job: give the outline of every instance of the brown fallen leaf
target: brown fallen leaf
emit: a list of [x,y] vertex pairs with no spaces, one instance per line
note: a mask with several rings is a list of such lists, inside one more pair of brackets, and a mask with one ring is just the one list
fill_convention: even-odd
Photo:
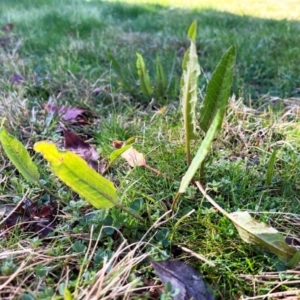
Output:
[[[130,148],[121,154],[121,157],[126,160],[128,164],[132,167],[141,166],[139,167],[144,167],[155,173],[159,175],[161,175],[161,173],[160,171],[156,169],[151,167],[147,164],[143,154],[137,151],[135,148],[131,147]],[[125,146],[127,142],[115,141],[114,140],[113,145],[116,149],[119,149]],[[165,177],[167,176],[162,175]]]
[[64,147],[69,150],[83,158],[90,166],[98,172],[102,174],[105,169],[106,165],[105,164],[101,164],[99,163],[99,159],[100,157],[98,152],[89,144],[85,142],[77,135],[72,132],[67,130],[64,124],[60,123],[61,128],[62,128],[65,140],[65,144]]
[[161,280],[164,284],[171,283],[173,290],[177,292],[173,297],[174,300],[188,300],[192,299],[197,300],[213,300],[214,298],[207,288],[207,286],[203,280],[200,272],[188,265],[183,262],[179,261],[165,260],[167,261],[156,261],[150,260],[151,263],[157,274]]
[[64,106],[58,107],[50,103],[49,103],[45,105],[45,109],[49,112],[53,114],[58,114],[63,120],[68,121],[72,121],[81,124],[87,124],[89,123],[86,116],[87,114],[91,115],[93,114],[84,109],[79,108],[75,107],[70,107]]
[[29,199],[25,197],[25,198],[17,207],[13,208],[10,207],[3,215],[4,221],[1,225],[0,230],[2,236],[8,236],[11,229],[15,227],[15,226],[19,226],[20,230],[28,232],[32,232],[36,233],[40,237],[46,237],[49,233],[53,232],[56,227],[56,208],[53,202],[48,203],[50,204],[45,204],[41,207],[39,207],[37,202],[33,202]]
[[24,81],[24,77],[22,75],[18,74],[12,74],[14,75],[10,76],[10,78],[9,78],[12,85],[19,85],[23,83]]
[[12,23],[8,23],[6,24],[3,26],[2,26],[1,30],[5,32],[8,32],[12,30],[14,26]]
[[139,152],[135,149],[132,147],[131,147],[123,153],[121,155],[128,163],[131,167],[141,166],[145,167],[147,165],[143,154]]
[[112,144],[115,149],[119,149],[123,147],[125,143],[122,141],[116,140],[112,142]]
[[0,37],[0,46],[5,48],[5,47],[9,45],[11,41],[11,38],[9,37]]

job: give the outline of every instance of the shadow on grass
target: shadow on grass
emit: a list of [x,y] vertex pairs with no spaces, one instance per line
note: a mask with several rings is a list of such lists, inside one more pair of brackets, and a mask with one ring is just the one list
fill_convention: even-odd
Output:
[[[237,46],[238,54],[234,80],[233,92],[239,96],[257,98],[264,94],[268,93],[274,96],[289,97],[299,95],[300,73],[300,22],[283,20],[271,20],[237,15],[211,10],[169,8],[157,5],[134,5],[96,1],[55,1],[10,1],[0,6],[0,14],[3,26],[7,21],[16,25],[13,33],[16,39],[22,39],[20,54],[26,61],[26,67],[42,78],[49,73],[59,77],[68,70],[75,74],[95,80],[104,73],[110,76],[110,64],[105,55],[108,48],[123,66],[134,83],[137,78],[135,67],[135,51],[141,52],[151,73],[154,74],[156,54],[160,56],[167,74],[172,74],[170,98],[178,96],[178,81],[180,77],[182,56],[189,43],[186,36],[188,26],[195,18],[198,22],[198,33],[197,44],[200,63],[208,78],[215,67],[223,52],[234,42]],[[205,86],[206,80],[203,76],[200,82],[201,87]]]

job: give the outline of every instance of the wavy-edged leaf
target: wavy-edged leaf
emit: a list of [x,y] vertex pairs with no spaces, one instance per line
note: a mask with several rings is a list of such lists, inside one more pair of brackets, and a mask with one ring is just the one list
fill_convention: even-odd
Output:
[[13,164],[24,177],[28,182],[35,182],[39,180],[40,175],[37,166],[33,162],[29,154],[26,149],[20,141],[12,135],[8,133],[3,126],[0,129],[0,141],[5,152],[10,160]]
[[102,176],[90,167],[88,165],[81,157],[69,151],[59,151],[54,144],[43,141],[44,142],[39,142],[34,145],[34,150],[42,154],[49,163],[54,173],[66,184],[96,208],[110,208],[118,204],[117,192],[112,182]]
[[150,78],[148,73],[146,69],[145,63],[141,54],[137,53],[136,54],[137,58],[136,65],[139,78],[140,82],[141,89],[144,94],[148,97],[149,97],[153,94],[153,90],[151,84]]
[[200,66],[198,60],[195,42],[191,38],[191,43],[189,48],[186,52],[184,56],[182,66],[183,72],[180,84],[181,85],[180,96],[180,101],[181,103],[184,122],[184,126],[186,135],[186,139],[189,141],[197,138],[196,131],[196,110],[198,87],[198,78],[200,74]]
[[225,114],[225,112],[229,97],[232,83],[233,73],[233,68],[235,64],[236,56],[236,48],[233,44],[224,54],[212,75],[207,87],[206,95],[203,102],[200,112],[200,128],[206,133],[211,125],[216,114],[218,109],[222,110],[222,114]]
[[278,256],[279,259],[285,262],[289,262],[293,259],[298,258],[298,261],[294,261],[295,264],[298,264],[300,259],[299,255],[300,251],[298,251],[294,248],[288,245],[285,241],[285,237],[274,228],[267,225],[252,218],[250,214],[246,211],[238,211],[228,215],[230,219],[234,224],[238,231],[240,236],[245,242],[256,245],[264,247],[273,253]]
[[198,150],[196,155],[192,161],[190,166],[189,167],[187,172],[182,179],[180,184],[179,193],[184,193],[195,174],[206,157],[210,150],[210,147],[213,140],[214,136],[223,120],[223,115],[220,110],[219,110],[212,123],[207,133]]

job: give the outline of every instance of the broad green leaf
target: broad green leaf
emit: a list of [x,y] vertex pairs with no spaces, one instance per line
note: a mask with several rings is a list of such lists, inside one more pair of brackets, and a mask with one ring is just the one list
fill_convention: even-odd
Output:
[[235,64],[236,56],[236,48],[234,44],[226,51],[218,65],[213,73],[208,85],[205,97],[200,111],[200,127],[206,134],[216,114],[218,109],[220,109],[223,115],[225,112],[229,97],[232,83],[233,72],[233,68]]
[[[279,259],[285,262],[291,262],[292,259],[294,259],[294,264],[299,264],[299,256],[300,251],[298,251],[294,248],[286,244],[284,236],[280,233],[274,228],[267,225],[252,218],[248,212],[244,211],[239,211],[227,215],[234,224],[238,231],[240,236],[245,242],[256,245],[264,247],[274,254],[278,256]],[[298,258],[298,261],[295,260]]]
[[270,185],[271,184],[274,168],[276,158],[276,154],[277,152],[275,148],[272,154],[269,162],[268,167],[266,178],[266,185]]
[[49,163],[54,173],[66,184],[96,208],[110,208],[118,204],[118,199],[116,189],[112,182],[102,176],[93,169],[79,156],[69,151],[59,151],[54,144],[43,141],[44,142],[39,142],[34,145],[34,150],[42,154]]
[[214,136],[223,120],[223,115],[221,111],[219,110],[212,123],[207,133],[198,150],[196,155],[192,161],[190,166],[189,167],[187,172],[182,179],[180,184],[179,193],[184,193],[186,190],[188,186],[198,169],[203,162],[210,150],[210,147],[213,140]]
[[151,86],[151,83],[149,75],[146,69],[146,68],[142,55],[138,53],[136,53],[137,58],[136,65],[139,78],[140,82],[141,89],[144,94],[148,97],[149,97],[153,94],[153,90]]
[[188,30],[188,37],[193,41],[197,40],[196,39],[197,33],[197,22],[195,19],[192,24],[190,26]]
[[26,149],[20,141],[13,136],[9,134],[3,126],[0,129],[0,141],[5,152],[10,160],[17,169],[24,177],[28,182],[38,182],[40,175],[37,167],[33,162],[29,154]]
[[68,288],[65,288],[64,293],[64,300],[73,300],[72,294],[71,293]]
[[183,72],[180,84],[181,86],[180,94],[180,98],[182,109],[186,138],[188,142],[192,139],[197,139],[196,130],[196,110],[198,87],[198,78],[200,74],[200,67],[197,55],[195,41],[191,40],[190,48],[186,52],[184,56],[182,66]]
[[156,62],[156,88],[160,96],[161,96],[166,92],[167,86],[167,82],[164,70],[160,60],[158,56],[157,55]]

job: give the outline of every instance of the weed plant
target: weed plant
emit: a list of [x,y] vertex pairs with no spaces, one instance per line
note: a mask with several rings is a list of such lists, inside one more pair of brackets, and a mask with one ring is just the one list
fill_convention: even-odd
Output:
[[[187,167],[186,162],[185,139],[179,106],[181,67],[183,55],[189,44],[186,34],[187,28],[195,18],[198,23],[198,36],[196,42],[199,60],[204,76],[200,77],[198,97],[203,99],[208,80],[222,54],[234,42],[238,50],[232,92],[222,131],[217,135],[205,163],[204,181],[208,192],[228,213],[243,210],[251,211],[255,218],[273,226],[289,237],[299,237],[299,110],[298,105],[299,65],[299,21],[267,19],[218,11],[211,9],[184,9],[153,5],[133,5],[122,3],[67,1],[11,1],[0,5],[1,24],[11,23],[15,26],[11,32],[2,31],[0,37],[0,95],[1,117],[6,117],[8,130],[24,144],[39,167],[42,183],[53,193],[63,198],[58,204],[56,229],[45,238],[41,238],[34,232],[25,231],[20,223],[10,230],[2,229],[0,243],[0,299],[122,299],[165,299],[155,273],[146,261],[146,255],[156,260],[180,259],[201,270],[206,281],[212,287],[216,299],[244,299],[248,297],[264,297],[268,293],[297,296],[298,270],[279,272],[284,269],[277,258],[263,248],[249,245],[241,240],[233,224],[225,217],[218,213],[195,187],[191,185],[179,201],[174,215],[167,223],[162,216],[168,212]],[[62,138],[58,130],[58,118],[48,122],[49,115],[45,109],[46,102],[88,109],[96,116],[89,125],[67,124],[69,128],[93,143],[103,158],[107,158],[112,151],[111,142],[137,136],[136,149],[144,154],[149,165],[161,171],[164,176],[159,176],[144,168],[132,168],[120,158],[107,176],[117,185],[122,204],[149,222],[150,228],[115,206],[108,210],[95,210],[50,173],[47,164],[31,149],[36,141],[47,140],[62,144]],[[26,197],[36,201],[41,205],[49,203],[54,198],[43,189],[25,181],[1,150],[1,211],[12,209]],[[158,54],[167,78],[168,92],[154,103],[142,93],[136,68],[136,52],[141,53],[153,83],[156,72],[156,60]],[[108,50],[126,73],[127,83],[116,72],[107,56]],[[273,174],[267,183],[266,178],[270,159],[277,148]],[[191,152],[194,156],[200,143],[200,139],[192,143]],[[20,83],[13,79],[16,74],[22,75],[24,81]],[[183,251],[183,246],[192,252]],[[201,254],[206,260],[199,260]]]

